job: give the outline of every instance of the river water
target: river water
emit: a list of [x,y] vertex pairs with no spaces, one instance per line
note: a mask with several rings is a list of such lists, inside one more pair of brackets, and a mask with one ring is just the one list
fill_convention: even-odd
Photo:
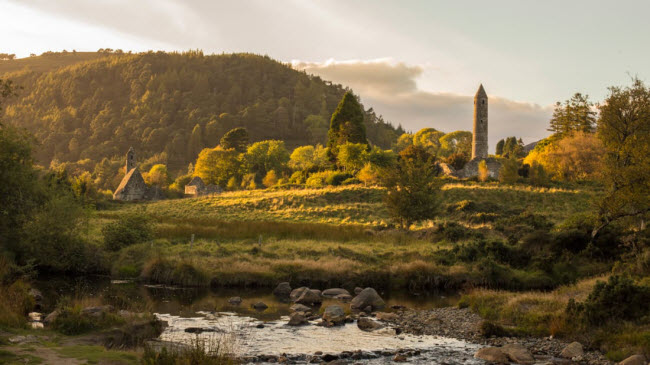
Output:
[[[330,328],[317,326],[315,322],[297,327],[287,326],[290,303],[280,302],[271,293],[272,289],[217,289],[178,288],[156,285],[145,285],[128,281],[112,281],[106,278],[55,278],[37,282],[36,286],[45,294],[44,313],[52,309],[60,298],[83,298],[90,303],[110,304],[120,309],[153,311],[159,319],[166,321],[168,325],[160,336],[160,340],[183,344],[194,344],[199,341],[208,347],[227,346],[229,351],[244,357],[262,359],[267,355],[286,356],[297,363],[307,363],[315,353],[336,354],[353,352],[362,353],[364,358],[354,363],[375,364],[391,363],[395,351],[409,352],[409,364],[473,364],[482,363],[472,357],[480,346],[459,340],[435,336],[415,336],[407,334],[398,334],[390,327],[374,332],[361,331],[354,322]],[[388,312],[393,304],[415,309],[426,309],[454,305],[458,299],[458,295],[451,293],[427,293],[379,292],[387,303]],[[260,300],[270,307],[263,311],[253,310],[252,305]],[[326,299],[321,307],[337,303],[346,309],[347,304],[331,299]],[[228,299],[234,296],[242,297],[242,304],[230,305]],[[199,334],[187,332],[187,328],[200,328],[204,331]]]

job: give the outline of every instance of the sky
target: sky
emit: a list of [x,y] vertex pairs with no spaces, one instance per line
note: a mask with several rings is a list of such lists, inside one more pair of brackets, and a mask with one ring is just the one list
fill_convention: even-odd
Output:
[[248,52],[266,55],[305,71],[352,88],[366,106],[408,130],[431,127],[447,132],[472,129],[472,97],[482,82],[489,96],[489,140],[492,151],[498,139],[514,135],[528,143],[544,137],[554,102],[570,98],[576,92],[588,94],[593,102],[604,100],[609,86],[629,84],[634,75],[647,82],[650,78],[650,50],[648,46],[650,1],[516,0],[466,1],[298,0],[244,0],[230,1],[196,0],[0,0],[0,51],[24,57],[50,50],[96,51],[99,47],[136,51],[201,49],[206,53]]

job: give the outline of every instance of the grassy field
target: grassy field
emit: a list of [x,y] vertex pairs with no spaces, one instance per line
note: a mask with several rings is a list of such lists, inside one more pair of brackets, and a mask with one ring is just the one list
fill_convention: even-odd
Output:
[[97,59],[109,56],[109,54],[94,52],[69,52],[67,53],[60,53],[23,58],[11,60],[0,61],[0,75],[22,71],[28,71],[43,72],[48,71],[78,63]]
[[[534,229],[518,221],[542,221],[548,228],[588,209],[597,192],[593,189],[557,188],[550,189],[525,186],[505,186],[494,183],[453,182],[444,186],[441,196],[439,217],[434,220],[423,222],[406,232],[389,228],[389,216],[382,202],[382,189],[374,187],[352,186],[320,189],[268,190],[228,192],[212,197],[172,200],[140,204],[121,204],[97,214],[89,230],[99,243],[101,226],[129,213],[146,214],[153,218],[157,240],[128,247],[111,256],[111,274],[120,277],[142,277],[154,282],[203,286],[272,286],[283,280],[310,285],[369,285],[383,287],[410,288],[459,287],[470,283],[482,285],[485,273],[479,265],[444,262],[441,256],[456,246],[481,240],[504,239]],[[548,288],[550,279],[536,271],[509,268],[502,274],[505,288]],[[521,228],[513,233],[508,230],[512,224]],[[192,234],[197,240],[190,244]],[[597,272],[601,267],[589,267]]]
[[[216,219],[226,221],[263,221],[305,223],[319,223],[373,226],[386,225],[389,221],[389,216],[382,202],[383,189],[375,187],[364,187],[359,185],[316,189],[272,190],[262,190],[227,192],[213,197],[169,200],[143,204],[127,204],[114,211],[116,213],[145,210],[149,214],[164,221],[171,219]],[[455,219],[443,208],[464,201],[471,201],[482,206],[487,206],[485,213],[505,215],[525,211],[545,216],[555,223],[559,222],[574,214],[583,212],[589,209],[596,194],[595,190],[587,188],[541,188],[524,185],[506,186],[496,183],[457,182],[444,185],[441,196],[440,204],[443,209],[437,221]],[[430,226],[430,221],[413,228]],[[103,215],[110,217],[111,213]]]

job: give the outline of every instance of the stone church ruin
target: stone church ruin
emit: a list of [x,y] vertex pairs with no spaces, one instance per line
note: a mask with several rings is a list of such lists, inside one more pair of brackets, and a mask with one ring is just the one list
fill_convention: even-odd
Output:
[[131,146],[126,156],[125,175],[118,187],[113,194],[113,200],[128,201],[155,200],[159,200],[164,198],[161,189],[156,186],[148,186],[145,182],[143,177],[136,165],[135,152]]

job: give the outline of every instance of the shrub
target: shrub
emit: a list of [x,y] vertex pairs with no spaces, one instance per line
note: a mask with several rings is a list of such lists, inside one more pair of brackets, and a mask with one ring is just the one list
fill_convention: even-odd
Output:
[[153,232],[151,220],[148,216],[141,214],[128,214],[120,217],[117,221],[108,224],[102,228],[102,232],[104,239],[104,244],[107,249],[111,251],[117,251],[130,245],[147,241],[153,237]]
[[603,282],[598,282],[594,287],[592,291],[583,303],[576,303],[571,300],[567,306],[567,313],[580,316],[589,325],[600,326],[612,321],[621,320],[633,320],[637,321],[650,314],[650,287],[642,285],[637,285],[629,278],[618,276],[611,276],[607,283]]
[[502,166],[499,171],[499,182],[506,184],[512,184],[516,183],[519,177],[518,169],[519,169],[517,160],[513,158],[510,158],[502,162]]
[[306,180],[305,184],[309,187],[324,187],[326,184],[326,179],[330,172],[328,171],[324,171],[322,172],[312,173]]
[[489,178],[489,170],[487,164],[485,160],[483,160],[479,163],[478,168],[478,179],[482,182],[486,182]]
[[269,170],[271,171],[268,171],[262,182],[264,186],[269,187],[276,185],[278,182],[278,178],[275,171],[273,170]]
[[343,185],[354,185],[359,184],[362,182],[357,178],[352,177],[345,180],[340,184]]
[[294,184],[303,184],[306,182],[308,173],[305,171],[295,171],[291,176],[289,179],[289,183]]
[[482,336],[488,338],[493,336],[498,337],[505,337],[511,335],[510,331],[506,330],[503,326],[491,321],[485,320],[480,323],[479,331]]
[[70,306],[60,306],[58,315],[51,326],[57,331],[67,335],[75,335],[106,328],[111,327],[115,325],[124,323],[124,319],[114,313],[103,311],[97,314],[84,313],[82,308],[79,304]]
[[335,171],[331,171],[326,177],[325,181],[327,185],[336,186],[340,185],[346,180],[353,177],[353,176],[347,173],[339,172]]
[[19,280],[8,286],[0,286],[0,326],[5,326],[14,327],[19,326],[25,323],[25,315],[34,308],[35,303],[33,297],[29,293],[29,286],[21,281]]

